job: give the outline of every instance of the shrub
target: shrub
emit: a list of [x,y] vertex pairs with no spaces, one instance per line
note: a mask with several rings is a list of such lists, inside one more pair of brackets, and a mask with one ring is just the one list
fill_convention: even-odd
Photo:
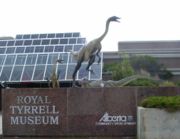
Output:
[[173,87],[177,85],[173,82],[169,81],[165,81],[159,84],[160,87]]
[[180,81],[178,81],[174,84],[177,84],[175,85],[179,87],[180,85]]
[[163,108],[169,111],[173,111],[180,110],[180,96],[151,96],[153,97],[149,97],[145,99],[141,102],[141,106],[148,108]]
[[133,81],[126,85],[129,86],[143,86],[156,87],[158,86],[158,83],[156,81],[149,79],[143,78],[145,79],[138,79]]
[[104,65],[104,69],[103,67],[104,72],[111,72],[112,74],[112,76],[113,80],[117,80],[116,81],[132,75],[134,75],[134,70],[131,65],[128,58],[124,58],[121,62],[108,64]]

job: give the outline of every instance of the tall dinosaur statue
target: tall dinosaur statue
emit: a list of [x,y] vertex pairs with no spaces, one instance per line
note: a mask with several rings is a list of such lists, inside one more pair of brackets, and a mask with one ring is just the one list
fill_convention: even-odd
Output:
[[58,75],[56,73],[57,63],[62,63],[63,60],[62,59],[58,59],[54,61],[56,62],[53,63],[53,67],[52,72],[50,79],[52,83],[52,88],[59,88],[60,86],[59,87]]
[[109,29],[110,22],[115,21],[115,22],[119,22],[118,18],[119,19],[121,18],[114,16],[113,16],[109,18],[108,18],[106,22],[106,25],[104,33],[99,37],[91,41],[85,46],[81,48],[78,52],[71,52],[72,56],[73,54],[74,59],[78,60],[77,61],[77,64],[75,68],[72,76],[73,80],[73,86],[77,86],[75,84],[75,78],[77,73],[80,68],[83,61],[88,61],[88,66],[87,64],[86,70],[92,72],[93,74],[93,70],[90,70],[89,67],[94,63],[96,55],[98,58],[98,63],[100,63],[101,59],[100,55],[99,57],[99,52],[100,52],[102,47],[101,42],[107,34]]

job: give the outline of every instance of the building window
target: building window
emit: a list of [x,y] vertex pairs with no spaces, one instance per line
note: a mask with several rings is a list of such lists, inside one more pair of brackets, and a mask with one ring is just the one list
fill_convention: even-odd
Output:
[[15,49],[15,47],[8,47],[6,51],[7,54],[14,53]]
[[24,51],[25,47],[17,47],[16,50],[15,54],[16,53],[24,53]]
[[39,56],[38,54],[37,64],[46,64],[47,58],[47,54],[40,54]]

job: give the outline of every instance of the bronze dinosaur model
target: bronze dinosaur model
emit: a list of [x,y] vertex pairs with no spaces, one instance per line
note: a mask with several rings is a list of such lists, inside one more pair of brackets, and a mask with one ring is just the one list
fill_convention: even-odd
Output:
[[53,65],[52,72],[50,79],[52,83],[52,88],[59,88],[60,87],[57,74],[56,73],[57,63],[62,63],[63,60],[59,59],[55,60],[55,61]]
[[119,19],[121,18],[114,16],[113,16],[109,18],[108,18],[106,22],[106,26],[105,31],[101,36],[91,41],[85,46],[81,48],[78,52],[71,52],[71,53],[77,61],[77,63],[72,76],[73,80],[73,86],[77,86],[75,84],[75,79],[77,72],[80,68],[83,61],[88,61],[88,66],[87,64],[86,70],[91,72],[94,73],[92,72],[94,71],[89,69],[92,64],[94,63],[96,55],[98,58],[98,63],[100,63],[101,59],[100,55],[99,57],[99,52],[100,52],[102,47],[101,42],[107,34],[109,29],[110,22],[114,21],[115,22],[119,22],[118,18]]

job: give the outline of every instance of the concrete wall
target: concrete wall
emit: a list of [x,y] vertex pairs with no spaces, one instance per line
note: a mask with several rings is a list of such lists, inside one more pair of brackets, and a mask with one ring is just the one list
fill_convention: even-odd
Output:
[[138,121],[137,125],[138,129],[138,139],[179,139],[180,137],[180,112],[168,112],[164,110],[161,109],[147,108],[138,107],[137,118],[138,116]]

